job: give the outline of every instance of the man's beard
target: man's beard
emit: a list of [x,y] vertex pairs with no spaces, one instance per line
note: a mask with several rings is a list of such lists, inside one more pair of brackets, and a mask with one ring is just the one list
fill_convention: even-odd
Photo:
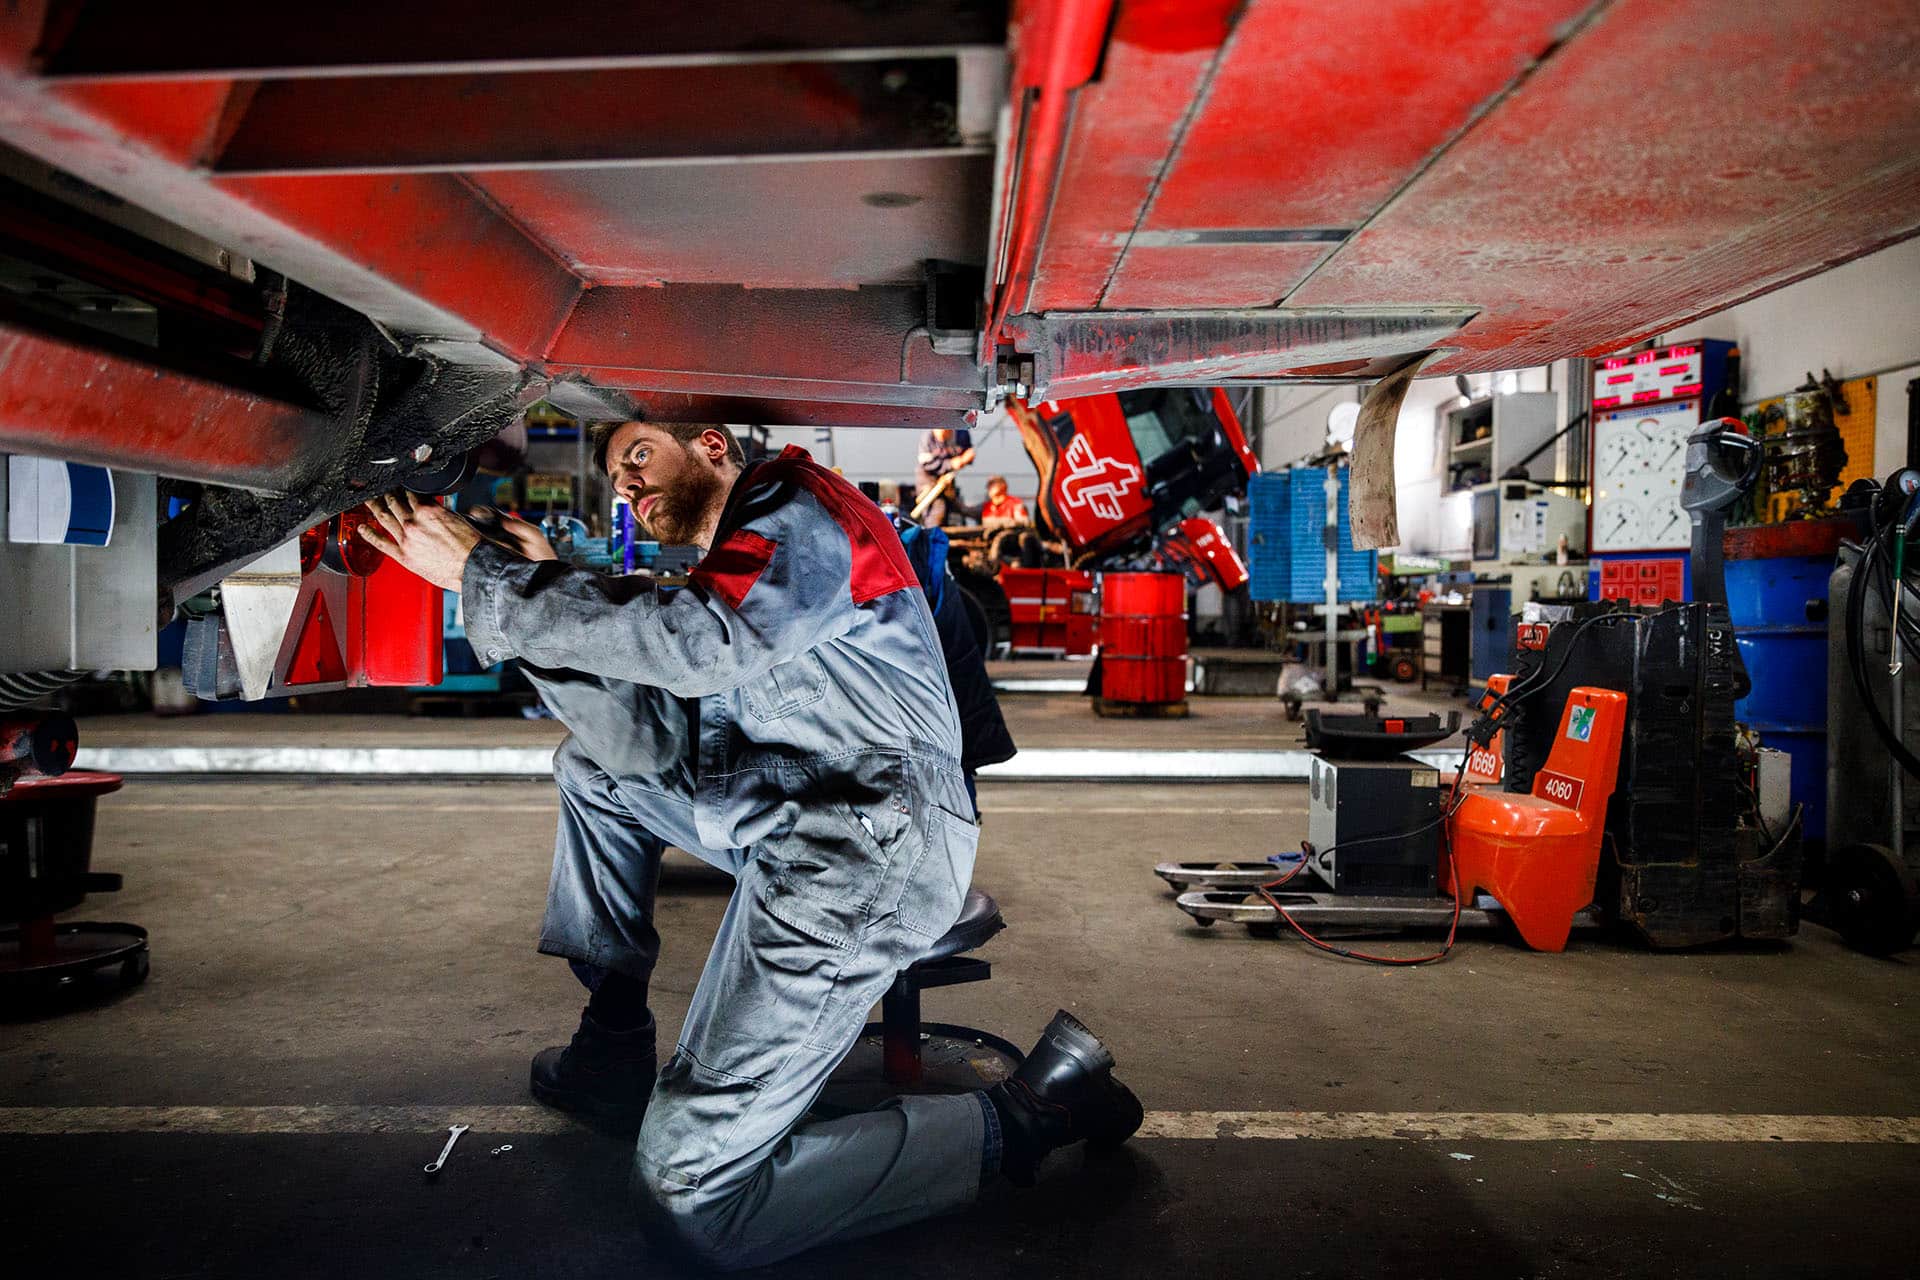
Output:
[[703,530],[704,518],[723,487],[720,476],[708,468],[695,465],[688,468],[673,491],[661,490],[646,516],[640,518],[640,523],[654,540],[666,545],[691,545]]

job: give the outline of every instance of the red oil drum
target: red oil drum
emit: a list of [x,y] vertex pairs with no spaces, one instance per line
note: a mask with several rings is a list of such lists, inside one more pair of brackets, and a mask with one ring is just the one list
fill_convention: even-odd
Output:
[[1107,573],[1101,579],[1101,697],[1108,702],[1156,704],[1184,703],[1186,692],[1188,640],[1185,576],[1174,573]]

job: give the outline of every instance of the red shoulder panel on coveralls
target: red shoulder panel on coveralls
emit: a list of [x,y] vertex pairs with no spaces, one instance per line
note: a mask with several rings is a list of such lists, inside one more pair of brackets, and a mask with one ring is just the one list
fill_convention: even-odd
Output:
[[796,481],[818,500],[850,540],[852,555],[850,593],[853,604],[864,604],[882,596],[919,585],[900,538],[881,509],[844,478],[815,464],[806,450],[789,444],[774,461],[764,464],[768,472]]
[[710,551],[690,573],[690,579],[737,610],[769,563],[777,547],[774,542],[750,530],[736,530]]

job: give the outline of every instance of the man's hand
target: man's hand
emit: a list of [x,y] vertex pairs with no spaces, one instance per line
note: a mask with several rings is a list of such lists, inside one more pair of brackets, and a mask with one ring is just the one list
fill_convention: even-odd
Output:
[[358,532],[364,539],[420,577],[447,591],[460,592],[464,567],[474,547],[483,539],[467,519],[429,500],[402,491],[370,500],[365,506],[380,528],[364,524]]
[[970,465],[975,459],[975,451],[972,447],[953,458],[952,466],[956,469]]
[[484,506],[472,508],[467,514],[477,525],[484,538],[531,561],[550,561],[559,559],[548,538],[539,526]]

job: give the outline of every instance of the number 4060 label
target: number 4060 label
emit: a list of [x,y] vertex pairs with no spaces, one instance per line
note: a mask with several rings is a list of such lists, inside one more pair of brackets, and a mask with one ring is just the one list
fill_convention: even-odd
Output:
[[1537,775],[1536,794],[1565,807],[1578,808],[1584,789],[1583,781],[1553,772],[1542,771]]

